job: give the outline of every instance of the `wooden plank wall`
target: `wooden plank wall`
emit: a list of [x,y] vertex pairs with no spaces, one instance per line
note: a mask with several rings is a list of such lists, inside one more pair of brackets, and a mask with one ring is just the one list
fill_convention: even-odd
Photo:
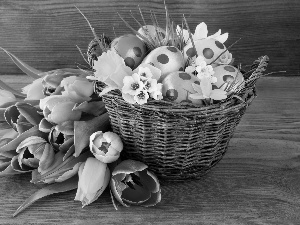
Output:
[[[155,11],[160,24],[164,24],[164,5],[162,0],[41,0],[37,1],[33,0],[0,0],[0,46],[5,48],[32,66],[44,71],[58,68],[71,67],[76,67],[76,63],[85,64],[76,48],[77,44],[85,53],[88,43],[94,37],[86,22],[76,9],[75,4],[87,16],[98,34],[104,33],[113,38],[114,37],[113,26],[117,36],[131,32],[117,16],[117,11],[137,30],[138,26],[130,16],[130,9],[139,20],[137,5],[139,4],[150,23],[149,10]],[[194,30],[197,24],[203,21],[208,25],[209,35],[221,28],[223,32],[229,32],[230,36],[226,43],[227,47],[238,39],[243,38],[233,47],[232,52],[237,62],[248,64],[261,55],[269,55],[271,61],[268,71],[275,71],[286,70],[287,73],[277,75],[300,75],[300,0],[294,0],[209,0],[166,0],[166,3],[175,23],[181,23],[182,14],[185,14],[191,29]],[[22,73],[9,59],[4,53],[0,53],[0,74],[17,74]]]

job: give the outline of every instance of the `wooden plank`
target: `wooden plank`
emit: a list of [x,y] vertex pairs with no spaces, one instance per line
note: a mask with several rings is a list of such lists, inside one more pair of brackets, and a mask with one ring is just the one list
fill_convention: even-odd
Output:
[[[78,45],[85,52],[88,44],[93,36],[86,22],[74,6],[79,7],[89,19],[98,34],[104,33],[112,38],[114,37],[113,26],[117,36],[131,32],[117,16],[116,12],[120,13],[134,28],[138,29],[137,25],[130,16],[130,10],[141,20],[138,15],[137,4],[143,9],[146,19],[150,23],[149,10],[156,12],[159,23],[163,26],[165,17],[163,1],[150,0],[117,0],[78,0],[61,2],[57,0],[45,0],[37,1],[31,0],[1,1],[0,5],[0,46],[7,49],[34,67],[44,71],[67,67],[77,67],[76,63],[85,64],[75,46]],[[237,62],[244,64],[250,64],[253,60],[262,55],[269,55],[271,60],[268,71],[289,71],[283,76],[294,75],[299,75],[300,47],[299,41],[300,9],[300,2],[295,0],[281,1],[277,0],[253,1],[243,0],[239,1],[223,0],[213,0],[208,2],[203,0],[182,1],[167,1],[167,5],[174,21],[181,24],[182,13],[186,16],[192,30],[194,30],[197,24],[203,21],[207,23],[210,35],[221,28],[223,32],[229,32],[230,34],[227,46],[241,38],[240,42],[233,47],[232,52]],[[2,74],[18,74],[22,72],[13,64],[3,52],[0,56],[0,70]]]
[[[162,184],[162,202],[155,207],[147,208],[137,207],[125,208],[115,211],[107,191],[94,203],[82,209],[80,202],[73,201],[76,192],[72,191],[48,197],[39,201],[15,218],[10,217],[22,202],[38,188],[29,182],[30,175],[18,175],[0,178],[0,224],[171,224],[224,224],[228,225],[237,224],[300,224],[300,181],[299,177],[300,160],[300,127],[300,102],[298,92],[300,85],[299,77],[268,77],[259,79],[257,87],[258,96],[247,110],[236,130],[226,154],[219,164],[200,180],[181,183]],[[0,77],[16,88],[20,88],[19,80],[30,82],[30,78],[15,76],[3,76]]]

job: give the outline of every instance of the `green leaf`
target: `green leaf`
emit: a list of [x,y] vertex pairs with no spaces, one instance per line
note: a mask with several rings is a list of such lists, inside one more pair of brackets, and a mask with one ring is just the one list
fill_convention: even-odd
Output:
[[89,145],[89,141],[90,135],[97,131],[101,131],[105,132],[109,130],[110,126],[109,117],[107,113],[102,114],[102,115],[86,121],[75,121],[74,124],[74,137],[75,153],[75,157],[78,157],[84,148]]
[[77,188],[78,182],[78,176],[73,176],[73,177],[65,181],[59,183],[55,183],[47,186],[39,190],[32,195],[27,199],[25,201],[16,211],[13,215],[13,217],[14,217],[24,210],[36,201],[44,197],[54,194],[64,192],[66,192]]
[[12,60],[21,70],[29,76],[35,79],[36,79],[40,78],[39,74],[43,72],[41,71],[40,71],[30,66],[19,59],[14,55],[5,49],[1,47],[0,47]]
[[45,139],[46,141],[47,139],[47,134],[38,130],[38,126],[35,126],[21,134],[13,140],[11,141],[7,144],[1,147],[0,148],[0,154],[4,152],[11,151],[11,150],[15,150],[20,143],[27,138],[33,136],[37,136]]
[[5,90],[9,91],[15,95],[20,98],[26,98],[26,94],[24,94],[14,89],[6,84],[2,81],[0,79],[0,87]]

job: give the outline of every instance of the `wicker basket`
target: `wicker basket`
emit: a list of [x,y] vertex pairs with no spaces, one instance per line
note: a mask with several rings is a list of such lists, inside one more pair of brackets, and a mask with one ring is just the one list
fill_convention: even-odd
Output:
[[244,73],[245,81],[245,86],[235,95],[223,102],[205,107],[185,106],[164,101],[152,101],[142,105],[135,104],[133,105],[126,103],[118,91],[112,91],[102,97],[107,109],[113,130],[116,133],[122,138],[125,148],[122,153],[122,157],[138,160],[143,162],[160,178],[167,180],[181,180],[198,178],[202,175],[206,173],[221,160],[227,149],[230,139],[233,135],[235,129],[246,109],[256,96],[255,89],[255,84],[258,78],[261,76],[268,61],[268,57],[264,56],[255,61],[250,72]]

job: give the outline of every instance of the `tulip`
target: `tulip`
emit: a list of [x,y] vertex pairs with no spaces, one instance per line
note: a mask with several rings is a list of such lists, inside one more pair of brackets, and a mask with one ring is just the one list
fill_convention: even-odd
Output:
[[114,204],[116,200],[124,206],[128,207],[131,205],[140,205],[146,207],[156,205],[161,199],[161,193],[159,181],[155,175],[147,170],[147,165],[141,162],[132,160],[125,160],[116,166],[112,173],[112,176],[110,184],[111,188],[111,193]]
[[45,96],[43,92],[44,87],[43,86],[42,82],[43,78],[41,78],[34,80],[32,83],[22,88],[22,93],[27,95],[28,96],[24,99],[27,100],[39,100],[44,98]]
[[52,123],[59,124],[66,121],[76,121],[80,119],[82,112],[73,110],[74,107],[76,103],[74,102],[69,98],[65,96],[59,95],[53,95],[45,98],[40,101],[40,107],[43,111],[43,116],[44,114],[45,119]]
[[62,90],[62,88],[60,85],[62,80],[65,78],[72,76],[80,76],[85,77],[90,74],[90,72],[79,69],[63,68],[65,69],[58,69],[46,72],[41,73],[40,76],[43,76],[43,82],[42,80],[44,94],[47,96],[55,94],[60,94]]
[[86,160],[86,162],[81,164],[79,168],[78,174],[79,176],[78,187],[76,195],[74,200],[77,200],[82,202],[83,207],[90,204],[91,203],[98,199],[98,198],[103,192],[107,186],[109,182],[110,178],[110,172],[106,164],[94,158],[91,157]]
[[93,83],[88,80],[88,79],[80,77],[72,76],[65,78],[62,80],[60,85],[63,86],[65,91],[62,92],[62,95],[68,96],[70,98],[75,102],[78,103],[82,103],[82,102],[91,100],[91,97],[90,97],[93,93],[94,89],[93,87]]
[[12,163],[11,164],[13,169],[17,171],[30,171],[40,167],[44,169],[48,168],[54,161],[54,151],[52,147],[49,143],[46,142],[46,140],[40,137],[36,136],[32,136],[27,138],[20,143],[16,149],[16,152],[20,154],[16,157],[12,159]]
[[103,162],[104,163],[110,163],[115,161],[119,158],[120,154],[120,153],[123,149],[123,144],[119,136],[116,134],[112,132],[108,132],[102,133],[102,131],[100,131],[93,133],[90,137],[90,144],[89,146],[91,151],[97,159]]
[[16,101],[16,97],[9,91],[0,89],[0,105],[3,105],[8,102],[12,102]]

